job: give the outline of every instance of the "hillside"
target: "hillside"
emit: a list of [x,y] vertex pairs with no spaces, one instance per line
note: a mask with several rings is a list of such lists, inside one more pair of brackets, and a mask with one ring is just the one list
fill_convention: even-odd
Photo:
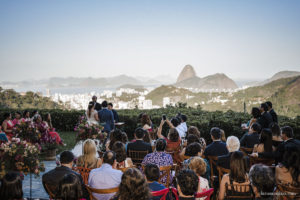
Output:
[[262,86],[251,87],[234,93],[222,92],[205,92],[193,93],[187,90],[181,88],[181,89],[171,86],[163,86],[152,91],[147,97],[147,99],[151,99],[154,105],[162,105],[163,97],[170,97],[173,102],[181,102],[186,103],[190,106],[195,107],[199,105],[204,109],[210,111],[220,110],[223,111],[232,110],[240,112],[244,111],[244,101],[246,105],[247,112],[250,112],[252,107],[259,106],[259,104],[268,100],[272,101],[275,109],[279,114],[294,117],[300,114],[300,76],[288,78],[279,79]]
[[262,82],[256,84],[256,86],[261,86],[267,84],[276,80],[284,78],[288,78],[298,76],[300,75],[300,72],[296,71],[281,71],[275,74],[270,78]]
[[23,95],[14,91],[15,90],[8,89],[10,90],[3,90],[0,86],[0,108],[21,109],[31,109],[29,108],[36,109],[63,109],[63,106],[57,103],[52,101],[51,99],[47,97],[43,97],[36,93],[31,92],[27,92]]
[[190,91],[186,89],[181,88],[177,88],[173,86],[164,86],[164,85],[155,89],[149,93],[146,97],[146,99],[148,99],[152,100],[153,105],[163,106],[163,98],[165,97],[169,97],[175,102],[184,102],[186,99],[187,94],[189,96],[193,95],[194,94]]

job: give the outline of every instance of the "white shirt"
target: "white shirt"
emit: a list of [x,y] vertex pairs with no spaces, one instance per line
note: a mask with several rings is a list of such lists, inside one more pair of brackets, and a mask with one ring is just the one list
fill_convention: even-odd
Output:
[[[123,174],[122,171],[111,168],[113,167],[105,162],[100,168],[98,168],[91,170],[90,175],[89,173],[88,185],[93,188],[100,189],[109,189],[118,187],[121,182],[121,178]],[[97,194],[93,193],[94,196],[99,200],[108,200],[115,195],[115,193],[107,194]]]
[[176,127],[176,129],[178,132],[180,137],[182,138],[186,136],[187,128],[186,122],[182,122],[181,124]]

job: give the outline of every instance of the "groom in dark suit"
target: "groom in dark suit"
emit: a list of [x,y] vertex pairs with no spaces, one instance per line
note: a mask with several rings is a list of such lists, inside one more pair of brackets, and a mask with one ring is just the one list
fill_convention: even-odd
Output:
[[261,116],[259,118],[257,122],[261,125],[262,129],[265,128],[270,128],[270,126],[273,122],[273,120],[272,116],[268,111],[268,107],[266,103],[262,103],[260,107]]
[[99,112],[98,110],[98,115],[100,122],[101,123],[105,123],[103,131],[109,134],[111,130],[115,129],[114,120],[113,112],[112,111],[108,109],[108,105],[107,101],[103,101],[102,104],[102,108]]

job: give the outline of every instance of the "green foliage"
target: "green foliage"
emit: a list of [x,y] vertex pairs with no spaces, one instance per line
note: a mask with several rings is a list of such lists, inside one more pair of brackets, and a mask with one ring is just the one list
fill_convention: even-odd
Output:
[[23,95],[20,94],[11,89],[3,90],[0,86],[0,108],[24,109],[30,108],[35,109],[59,109],[63,108],[63,107],[49,98],[47,97],[43,97],[37,93],[31,92],[32,91],[27,92]]

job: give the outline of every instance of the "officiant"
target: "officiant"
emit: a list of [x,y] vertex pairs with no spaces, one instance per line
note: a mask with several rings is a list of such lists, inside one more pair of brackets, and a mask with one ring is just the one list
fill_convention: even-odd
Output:
[[94,95],[92,98],[92,101],[89,102],[89,104],[94,104],[94,110],[98,111],[102,109],[102,108],[101,104],[97,102],[97,96]]

